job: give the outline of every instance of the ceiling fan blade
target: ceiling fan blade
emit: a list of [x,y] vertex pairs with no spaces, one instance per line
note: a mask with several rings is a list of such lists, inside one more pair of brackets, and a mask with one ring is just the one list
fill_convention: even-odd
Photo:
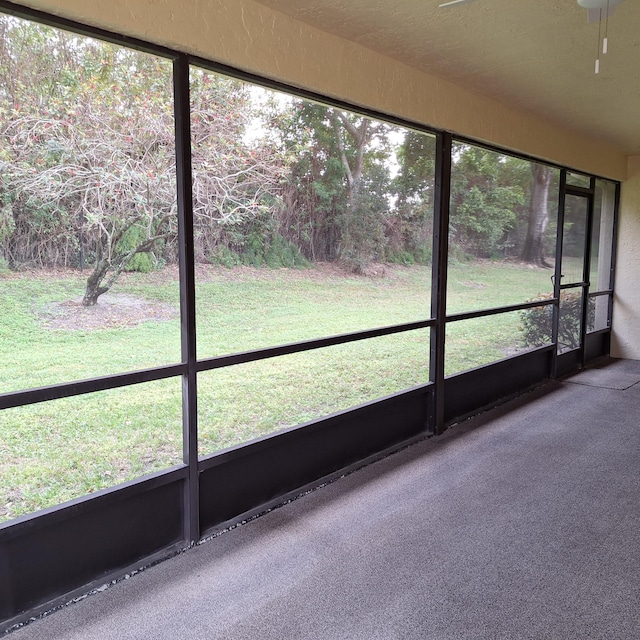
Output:
[[439,7],[440,8],[448,7],[456,5],[468,3],[473,1],[475,0],[451,0],[451,1],[440,4]]

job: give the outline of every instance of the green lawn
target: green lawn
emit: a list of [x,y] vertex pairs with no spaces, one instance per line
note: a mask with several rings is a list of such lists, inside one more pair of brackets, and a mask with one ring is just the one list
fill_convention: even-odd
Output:
[[[181,383],[176,378],[0,412],[0,521],[37,510],[181,462]],[[113,292],[129,301],[153,303],[161,314],[134,326],[127,326],[127,307],[96,326],[78,328],[78,317],[63,315],[82,294],[83,278],[78,274],[33,272],[0,277],[0,357],[5,364],[0,373],[0,393],[180,361],[177,271],[168,269],[153,274],[125,274]],[[430,269],[417,267],[387,267],[383,276],[372,278],[349,276],[328,267],[300,270],[198,268],[197,301],[198,357],[205,357],[426,318],[429,314]],[[203,455],[285,427],[294,425],[428,381],[429,329],[425,329],[205,372],[198,376],[200,451]],[[549,271],[509,264],[473,263],[450,268],[448,309],[449,313],[518,303],[550,288]],[[447,373],[454,373],[499,359],[522,349],[518,312],[451,324],[447,327]]]

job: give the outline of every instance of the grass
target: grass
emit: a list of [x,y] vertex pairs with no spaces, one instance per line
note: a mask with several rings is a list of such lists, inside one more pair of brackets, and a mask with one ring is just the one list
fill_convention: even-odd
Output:
[[[181,380],[172,379],[0,411],[0,521],[50,506],[181,462]],[[388,268],[382,278],[352,277],[331,269],[277,270],[199,268],[197,290],[198,358],[427,318],[430,304],[430,269],[417,266]],[[424,383],[428,380],[429,330],[425,329],[200,373],[198,378],[200,455]],[[145,321],[131,328],[117,325],[83,331],[72,326],[51,330],[44,321],[52,305],[81,297],[84,280],[78,273],[35,273],[0,275],[0,306],[4,320],[0,327],[0,357],[5,364],[0,374],[0,393],[180,361],[179,319]],[[550,288],[549,272],[513,264],[477,263],[452,266],[449,273],[448,313],[518,303]],[[447,331],[447,374],[453,373],[509,356],[521,348],[518,312],[449,324]],[[153,274],[125,274],[116,291],[151,302],[179,307],[177,271],[168,269]]]

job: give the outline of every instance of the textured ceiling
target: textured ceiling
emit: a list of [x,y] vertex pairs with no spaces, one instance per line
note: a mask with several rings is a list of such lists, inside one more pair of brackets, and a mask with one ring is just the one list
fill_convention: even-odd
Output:
[[594,73],[599,25],[587,23],[587,12],[573,0],[481,0],[449,8],[438,8],[439,0],[258,0],[263,4],[315,27],[353,41],[412,66],[498,99],[505,103],[537,113],[558,124],[605,140],[629,154],[640,154],[640,1],[624,0],[608,22],[609,52],[601,58],[600,75]]

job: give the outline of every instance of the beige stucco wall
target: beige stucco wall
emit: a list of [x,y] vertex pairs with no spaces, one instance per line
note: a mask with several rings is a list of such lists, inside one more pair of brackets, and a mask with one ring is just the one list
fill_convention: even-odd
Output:
[[612,147],[553,126],[540,117],[508,108],[496,101],[392,60],[363,47],[312,28],[250,0],[21,0],[23,4],[192,53],[268,77],[422,123],[492,143],[613,179],[625,179],[626,157]]
[[633,156],[628,158],[628,179],[622,185],[618,235],[612,339],[612,356],[619,357],[640,359],[640,156]]

